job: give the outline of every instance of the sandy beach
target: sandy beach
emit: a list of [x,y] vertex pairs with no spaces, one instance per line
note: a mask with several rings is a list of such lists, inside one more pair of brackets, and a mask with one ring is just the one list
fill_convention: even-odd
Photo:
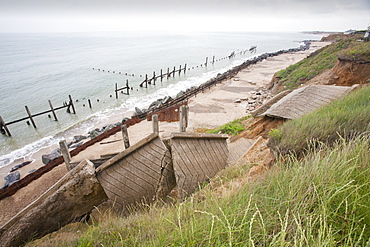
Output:
[[[240,71],[237,75],[232,78],[214,86],[195,97],[190,98],[188,102],[189,108],[189,122],[188,131],[193,131],[199,128],[214,128],[233,120],[247,115],[245,102],[237,103],[235,101],[244,97],[251,91],[256,91],[265,87],[270,81],[274,73],[289,66],[303,59],[316,50],[324,46],[329,44],[329,42],[312,42],[310,49],[303,51],[292,53],[286,53],[274,57],[270,57],[263,61]],[[2,225],[23,208],[38,197],[56,181],[66,174],[67,170],[65,164],[61,164],[24,188],[20,189],[15,195],[6,198],[0,201],[0,206],[2,209],[0,215],[0,225]],[[98,143],[93,145],[72,158],[72,162],[77,162],[86,159],[95,159],[100,158],[100,155],[120,152],[124,150],[122,139],[122,134],[119,132]],[[151,133],[153,123],[145,120],[127,129],[131,145],[137,142]],[[33,155],[34,162],[31,164],[19,169],[22,177],[28,174],[29,171],[43,166],[41,159],[41,155],[52,151],[57,145],[49,150],[41,150]],[[173,132],[179,131],[179,125],[176,121],[171,123],[165,122],[159,122],[160,136],[164,137],[168,136]],[[5,177],[9,172],[9,167],[0,168],[0,186],[2,186]],[[105,124],[119,122],[124,116],[120,115],[112,118]]]

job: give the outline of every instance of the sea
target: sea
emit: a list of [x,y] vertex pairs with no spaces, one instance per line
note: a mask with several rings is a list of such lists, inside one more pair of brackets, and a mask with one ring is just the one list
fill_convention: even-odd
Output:
[[[58,121],[55,121],[52,112],[34,117],[36,128],[27,119],[7,126],[13,137],[0,135],[0,168],[12,164],[15,160],[24,159],[31,154],[76,134],[85,134],[96,126],[105,123],[113,116],[130,117],[135,107],[146,108],[155,100],[167,96],[175,97],[180,91],[204,83],[218,74],[261,54],[300,46],[304,40],[319,40],[322,36],[297,32],[227,32],[179,33],[136,32],[65,33],[0,33],[0,115],[5,123],[27,117],[26,105],[32,115],[50,110],[49,100],[55,109],[62,106],[72,98],[75,108],[76,114],[66,112],[66,107],[55,111]],[[186,71],[156,81],[156,85],[150,84],[147,88],[138,86],[144,81],[146,73],[150,78],[168,70],[183,68],[187,66]],[[115,92],[116,85],[120,88],[125,87],[127,82],[130,88],[130,95],[119,93],[117,100]],[[256,53],[248,50],[253,46],[257,46]],[[234,52],[236,56],[228,58]]]

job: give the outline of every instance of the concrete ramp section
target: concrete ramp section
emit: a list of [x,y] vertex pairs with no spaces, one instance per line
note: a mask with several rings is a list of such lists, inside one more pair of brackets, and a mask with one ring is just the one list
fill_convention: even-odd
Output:
[[151,135],[112,158],[96,169],[97,177],[108,197],[115,202],[118,207],[124,209],[129,205],[134,205],[138,203],[150,203],[157,198],[166,196],[175,186],[175,180],[170,152],[156,133]]
[[172,133],[170,143],[171,141],[171,147],[173,163],[177,185],[179,198],[184,198],[192,193],[203,183],[214,176],[227,165],[228,155],[227,141],[228,135],[189,133],[182,132],[180,133]]
[[339,86],[327,85],[310,85],[295,90],[290,93],[271,106],[268,110],[265,111],[262,115],[287,119],[293,119],[301,117],[303,115],[313,111],[339,98],[344,96],[350,92],[354,87]]

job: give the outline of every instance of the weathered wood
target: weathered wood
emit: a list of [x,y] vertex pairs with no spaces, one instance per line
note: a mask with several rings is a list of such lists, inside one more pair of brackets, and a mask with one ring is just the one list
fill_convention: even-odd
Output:
[[125,124],[121,126],[121,130],[123,138],[124,145],[125,149],[129,148],[130,146],[129,138],[127,129],[127,125]]
[[33,117],[28,107],[29,106],[25,106],[26,111],[29,117],[28,117],[31,121],[35,129],[36,128],[37,128],[35,123],[33,119]]
[[64,159],[64,161],[66,165],[68,171],[69,171],[74,168],[70,166],[71,159],[72,159],[69,151],[68,148],[66,141],[67,140],[61,140],[59,143],[61,153]]
[[215,61],[215,56],[213,56],[212,63],[213,65]]
[[153,126],[153,133],[159,133],[159,127],[158,116],[159,115],[155,114],[153,116],[152,114],[152,118],[153,124],[152,122]]
[[157,198],[165,196],[170,192],[175,185],[175,180],[170,153],[164,144],[158,137],[158,133],[150,135],[129,148],[120,153],[109,160],[96,169],[97,177],[109,198],[116,203],[121,210],[126,208],[131,205],[135,205],[138,203],[150,203]]
[[54,117],[55,122],[56,121],[58,121],[55,111],[52,104],[50,100],[48,100],[49,104],[50,107]]
[[206,57],[205,65],[207,68],[208,62],[208,57]]
[[181,132],[179,133],[172,133],[171,136],[170,142],[172,153],[173,163],[179,198],[183,198],[191,194],[200,186],[214,176],[227,165],[228,153],[227,144],[226,140],[228,137],[224,135],[197,133],[185,133]]
[[11,134],[4,121],[0,115],[0,130],[5,133],[2,134],[7,134],[10,138],[11,136]]
[[73,102],[71,95],[69,95],[69,104],[72,108],[73,112],[73,114],[76,114],[75,108]]
[[91,100],[89,98],[88,100],[89,108],[92,108]]
[[181,106],[180,109],[180,132],[186,132],[186,129],[188,125],[188,111],[189,107],[187,106]]
[[265,110],[264,106],[261,107],[266,111],[262,114],[259,110],[257,114],[281,118],[289,119],[293,119],[298,118],[323,106],[329,103],[334,100],[339,98],[349,93],[354,87],[339,86],[327,85],[310,85],[295,90],[288,94],[272,105],[269,109]]

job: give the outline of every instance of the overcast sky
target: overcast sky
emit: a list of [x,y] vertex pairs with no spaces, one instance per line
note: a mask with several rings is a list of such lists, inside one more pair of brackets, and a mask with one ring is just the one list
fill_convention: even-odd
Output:
[[344,31],[348,29],[365,29],[370,23],[370,0],[129,0],[0,0],[0,32],[61,32],[141,30],[212,31],[309,31],[317,30],[332,31]]

